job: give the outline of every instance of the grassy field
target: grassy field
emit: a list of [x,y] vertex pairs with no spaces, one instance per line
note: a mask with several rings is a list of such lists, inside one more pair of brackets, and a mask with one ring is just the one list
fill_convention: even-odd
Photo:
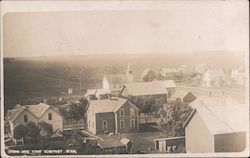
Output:
[[[227,56],[221,55],[217,56],[211,55],[196,55],[195,59],[192,55],[164,55],[146,54],[142,55],[136,54],[138,55],[96,55],[74,56],[63,56],[41,57],[19,58],[4,58],[4,92],[5,110],[11,108],[17,104],[31,99],[35,97],[42,97],[59,96],[63,92],[67,92],[67,88],[80,89],[80,77],[81,79],[81,86],[84,91],[90,88],[96,88],[101,87],[101,81],[104,75],[105,74],[120,73],[124,73],[127,67],[128,62],[132,62],[135,78],[140,78],[143,70],[147,68],[157,71],[161,68],[166,67],[172,67],[184,64],[191,66],[198,64],[206,63],[214,67],[221,68],[229,68],[241,63],[245,59],[243,58],[235,61],[235,56]],[[222,67],[221,60],[224,63]]]

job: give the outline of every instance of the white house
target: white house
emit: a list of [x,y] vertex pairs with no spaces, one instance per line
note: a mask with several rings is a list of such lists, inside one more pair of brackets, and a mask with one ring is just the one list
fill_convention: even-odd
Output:
[[62,116],[57,110],[50,106],[46,104],[41,103],[37,105],[26,105],[22,106],[20,105],[16,105],[13,109],[9,110],[8,110],[6,119],[9,123],[10,127],[10,134],[13,135],[14,128],[19,124],[24,124],[28,122],[33,122],[35,123],[44,122],[48,123],[52,125],[53,131],[62,130],[63,128],[63,118]]

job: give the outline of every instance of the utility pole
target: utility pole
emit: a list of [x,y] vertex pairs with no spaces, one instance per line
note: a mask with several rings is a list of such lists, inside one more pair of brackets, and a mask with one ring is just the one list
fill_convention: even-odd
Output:
[[81,76],[80,78],[79,76],[79,80],[80,84],[79,82],[80,86],[80,90],[82,90],[82,89]]

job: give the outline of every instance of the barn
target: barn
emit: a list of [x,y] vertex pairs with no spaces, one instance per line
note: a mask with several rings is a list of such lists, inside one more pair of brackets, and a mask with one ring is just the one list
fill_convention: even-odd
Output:
[[221,97],[203,97],[197,99],[191,103],[191,106],[194,107],[194,110],[186,121],[183,126],[185,129],[185,135],[186,151],[189,153],[200,153],[223,152],[239,152],[243,151],[246,147],[246,136],[248,117],[248,113],[247,106],[239,104],[231,98]]

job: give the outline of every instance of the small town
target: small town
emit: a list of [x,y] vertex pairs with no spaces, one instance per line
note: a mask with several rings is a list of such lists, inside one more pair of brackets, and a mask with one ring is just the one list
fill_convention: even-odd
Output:
[[37,98],[26,104],[17,104],[13,108],[8,110],[5,117],[4,126],[6,153],[10,155],[76,155],[122,154],[144,154],[177,153],[197,153],[220,152],[241,152],[245,150],[246,146],[246,132],[247,116],[242,114],[247,111],[245,104],[244,95],[242,89],[245,85],[245,69],[244,65],[240,65],[229,70],[215,69],[206,64],[197,65],[193,67],[185,65],[181,65],[177,67],[171,67],[161,68],[158,72],[148,68],[143,71],[139,77],[134,76],[134,67],[136,63],[128,62],[127,67],[122,74],[105,74],[99,87],[95,87],[88,89],[83,93],[82,88],[82,82],[79,83],[79,88],[69,88],[59,96],[47,98]]
[[249,2],[245,0],[206,0],[202,1],[188,0],[96,0],[72,1],[68,0],[46,1],[4,0],[0,2],[1,23],[0,62],[1,81],[0,85],[1,117],[1,150],[0,157],[134,157],[142,158],[147,157],[249,157],[250,153],[249,130],[249,54]]

